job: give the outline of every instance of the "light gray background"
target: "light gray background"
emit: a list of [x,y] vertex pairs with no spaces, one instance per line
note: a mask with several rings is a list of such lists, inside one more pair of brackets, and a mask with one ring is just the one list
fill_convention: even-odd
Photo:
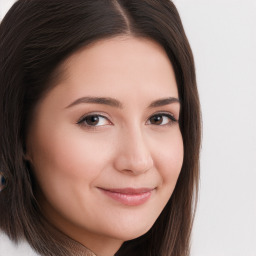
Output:
[[[201,168],[200,195],[193,233],[192,256],[256,256],[256,123],[256,0],[174,0],[180,14],[195,57],[198,84],[201,100],[203,120],[203,140],[201,162]],[[0,0],[0,20],[14,1],[10,0]]]
[[192,256],[256,256],[256,123],[256,1],[217,0],[174,0],[179,11],[194,53],[197,70],[197,76],[202,108],[203,122],[203,141],[201,161],[201,189],[193,236]]

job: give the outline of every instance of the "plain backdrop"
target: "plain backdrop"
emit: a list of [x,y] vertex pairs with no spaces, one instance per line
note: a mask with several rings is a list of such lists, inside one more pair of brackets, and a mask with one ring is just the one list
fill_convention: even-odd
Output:
[[[193,231],[192,250],[191,256],[256,256],[256,0],[173,0],[179,11],[194,54],[197,72],[197,79],[201,101],[203,121],[203,138],[201,162],[200,197]],[[0,0],[0,20],[14,1],[10,0]]]

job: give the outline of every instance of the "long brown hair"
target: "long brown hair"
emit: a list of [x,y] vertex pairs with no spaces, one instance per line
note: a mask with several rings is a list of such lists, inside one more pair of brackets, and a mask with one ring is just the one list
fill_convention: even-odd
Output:
[[58,237],[53,235],[40,212],[39,206],[33,192],[35,184],[29,163],[24,158],[26,133],[33,109],[40,99],[54,84],[59,75],[58,68],[63,61],[73,53],[82,47],[101,39],[122,35],[128,35],[153,39],[163,47],[168,55],[174,69],[181,103],[180,125],[184,146],[184,159],[182,169],[174,191],[163,211],[150,230],[144,235],[136,239],[124,243],[116,255],[121,256],[128,255],[137,256],[189,256],[190,237],[195,207],[197,199],[199,174],[199,158],[201,131],[200,124],[200,109],[197,89],[193,56],[178,13],[173,3],[169,0],[18,0],[9,11],[0,25],[0,161],[3,174],[8,180],[8,185],[0,194],[0,228],[14,240],[24,237],[36,251],[43,255],[70,255],[69,249],[65,245]]

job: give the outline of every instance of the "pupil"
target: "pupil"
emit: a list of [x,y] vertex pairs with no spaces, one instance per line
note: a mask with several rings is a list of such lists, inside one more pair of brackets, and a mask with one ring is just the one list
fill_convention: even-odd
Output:
[[155,116],[151,118],[151,122],[155,124],[161,124],[163,120],[163,117],[161,116]]
[[94,125],[98,124],[99,121],[99,117],[95,116],[90,116],[86,118],[86,120],[87,124],[92,125]]

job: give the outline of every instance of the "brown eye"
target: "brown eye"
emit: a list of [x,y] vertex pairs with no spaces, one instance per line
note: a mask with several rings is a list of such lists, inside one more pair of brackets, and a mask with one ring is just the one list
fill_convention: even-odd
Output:
[[99,122],[99,116],[93,115],[92,116],[88,116],[84,118],[84,122],[86,122],[86,124],[92,126],[96,126]]
[[152,124],[157,125],[161,125],[163,121],[163,116],[159,115],[156,115],[150,118],[151,125]]
[[94,114],[96,115],[88,115],[81,118],[77,123],[78,124],[82,126],[91,127],[95,127],[107,125],[111,124],[111,123],[108,118],[105,117],[100,115]]
[[171,114],[167,114],[163,113],[165,114],[157,114],[150,117],[147,123],[147,124],[158,125],[162,126],[165,125],[172,124],[172,123],[177,121]]

